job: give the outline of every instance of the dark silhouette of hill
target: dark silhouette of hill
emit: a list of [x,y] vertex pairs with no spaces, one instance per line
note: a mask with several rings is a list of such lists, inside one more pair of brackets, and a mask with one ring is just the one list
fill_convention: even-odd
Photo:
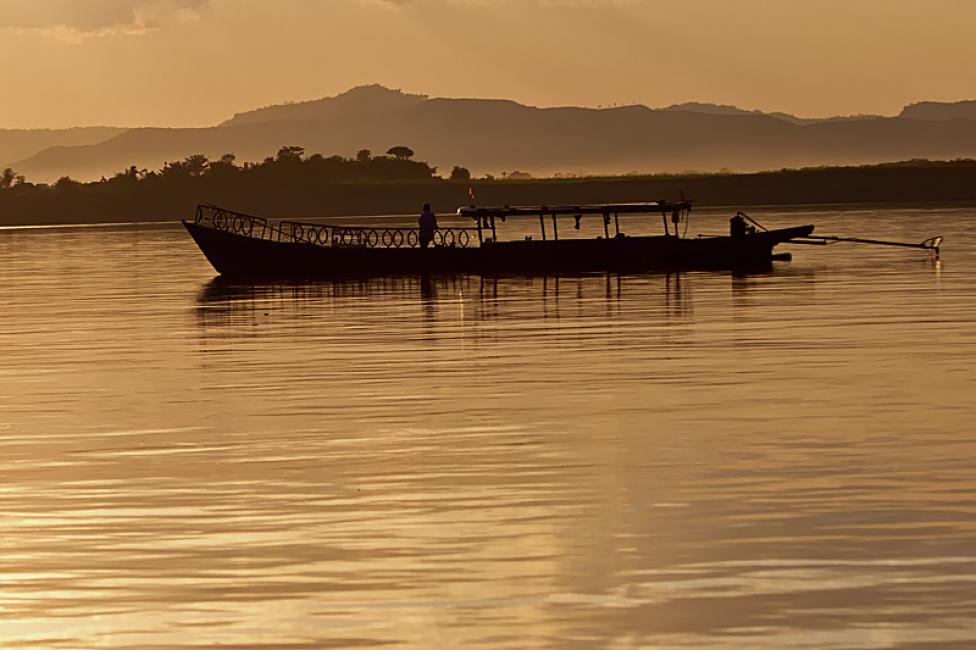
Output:
[[92,144],[103,141],[126,130],[118,127],[76,127],[64,129],[0,129],[0,167],[5,167],[14,162],[33,155],[43,149],[58,145],[67,146]]
[[416,105],[427,99],[427,95],[416,95],[388,89],[375,84],[354,88],[335,97],[276,105],[236,114],[218,126],[234,126],[283,120],[317,120],[370,115],[377,115]]
[[680,110],[627,106],[601,109],[569,107],[536,108],[505,100],[427,98],[369,85],[328,99],[270,107],[238,115],[218,127],[186,129],[135,128],[100,143],[50,148],[10,166],[31,180],[49,182],[66,175],[84,180],[112,174],[130,165],[150,169],[197,152],[213,157],[232,150],[240,160],[259,161],[274,153],[282,142],[295,142],[315,151],[330,151],[349,157],[362,148],[380,151],[407,142],[421,157],[445,171],[462,164],[477,175],[517,169],[539,175],[560,173],[612,174],[731,169],[745,171],[805,166],[867,164],[899,159],[928,158],[949,159],[976,155],[976,120],[927,120],[871,117],[813,120],[756,113],[732,107],[703,111],[700,104]]
[[903,109],[898,117],[920,120],[936,120],[963,119],[976,120],[976,99],[956,102],[933,102],[929,101],[910,104]]
[[794,124],[807,124],[823,122],[858,120],[879,118],[883,116],[875,115],[836,116],[817,118],[805,118],[782,112],[765,112],[754,109],[744,109],[730,105],[696,102],[686,102],[665,107],[659,110],[670,111],[687,111],[701,113],[721,115],[764,115],[781,119]]

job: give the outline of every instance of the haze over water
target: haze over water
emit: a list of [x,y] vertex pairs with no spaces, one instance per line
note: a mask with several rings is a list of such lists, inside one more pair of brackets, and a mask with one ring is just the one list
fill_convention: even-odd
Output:
[[[976,442],[973,435],[976,338],[976,209],[926,211],[755,211],[767,225],[817,223],[819,232],[912,241],[944,233],[943,265],[919,251],[848,246],[792,247],[796,259],[765,274],[700,273],[493,279],[472,276],[245,286],[222,284],[180,226],[0,230],[0,527],[0,646],[36,648],[110,648],[543,647],[843,648],[976,646]],[[728,214],[693,220],[691,231],[722,232]]]

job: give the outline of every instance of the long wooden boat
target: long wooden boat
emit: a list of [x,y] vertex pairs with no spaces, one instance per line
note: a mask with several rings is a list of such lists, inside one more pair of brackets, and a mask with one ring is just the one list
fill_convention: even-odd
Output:
[[[210,205],[198,205],[194,220],[182,222],[218,274],[244,278],[322,278],[346,276],[433,273],[528,273],[759,268],[771,264],[775,245],[812,235],[814,225],[763,231],[747,228],[726,236],[685,237],[678,231],[692,208],[689,201],[572,206],[462,207],[457,214],[474,222],[474,227],[437,229],[432,247],[421,248],[417,228],[384,228],[339,226],[289,221],[274,222]],[[629,236],[620,231],[620,215],[661,215],[665,232],[657,236]],[[542,237],[528,236],[513,240],[499,240],[498,232],[509,218],[538,218]],[[581,219],[602,218],[603,234],[592,238],[559,238],[559,224],[578,230]]]

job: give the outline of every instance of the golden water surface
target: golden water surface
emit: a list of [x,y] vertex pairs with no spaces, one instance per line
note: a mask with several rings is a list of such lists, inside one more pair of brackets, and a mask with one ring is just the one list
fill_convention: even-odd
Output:
[[[634,648],[887,648],[976,646],[976,234],[976,209],[923,211],[756,211],[770,225],[817,223],[821,232],[917,241],[940,232],[947,237],[941,265],[921,251],[850,246],[794,247],[795,259],[768,273],[737,277],[728,272],[532,278],[434,277],[295,284],[222,284],[179,225],[4,230],[0,239],[0,648],[323,648],[327,647]],[[700,217],[691,229],[721,230],[727,216]]]

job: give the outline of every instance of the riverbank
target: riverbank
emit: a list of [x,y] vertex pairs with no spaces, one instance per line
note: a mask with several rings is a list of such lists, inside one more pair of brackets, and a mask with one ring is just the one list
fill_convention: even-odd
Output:
[[0,226],[53,224],[170,221],[192,216],[196,203],[213,203],[235,210],[275,218],[293,218],[297,216],[344,216],[415,213],[423,202],[431,202],[440,213],[452,212],[458,205],[540,205],[673,200],[685,195],[699,207],[732,207],[828,205],[873,205],[902,206],[963,205],[976,202],[976,160],[942,162],[916,161],[869,166],[796,169],[747,174],[701,174],[547,179],[454,181],[435,178],[417,180],[323,183],[307,178],[295,183],[237,183],[206,177],[184,179],[178,186],[145,183],[122,187],[112,183],[76,184],[70,187],[23,190],[17,186],[0,192]]

